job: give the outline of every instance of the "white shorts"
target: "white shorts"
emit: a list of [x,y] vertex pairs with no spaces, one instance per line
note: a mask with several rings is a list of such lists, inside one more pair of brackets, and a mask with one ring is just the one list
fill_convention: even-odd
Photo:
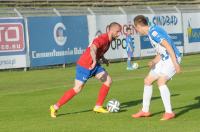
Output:
[[[175,68],[173,64],[172,60],[170,57],[166,60],[162,60],[162,59],[157,63],[153,69],[151,69],[149,74],[156,77],[164,76],[168,77],[166,78],[168,79],[172,78],[175,74],[176,73]],[[181,61],[181,57],[177,58],[179,65]]]

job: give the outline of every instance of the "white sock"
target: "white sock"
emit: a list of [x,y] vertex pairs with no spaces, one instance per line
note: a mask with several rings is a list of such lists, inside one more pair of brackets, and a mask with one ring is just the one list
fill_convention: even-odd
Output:
[[167,86],[168,85],[162,85],[164,86],[159,86],[159,88],[162,100],[165,108],[165,112],[170,113],[172,113],[172,111],[170,99],[170,92]]
[[152,85],[149,86],[147,85],[144,86],[143,99],[143,106],[142,111],[145,112],[149,112],[149,108],[152,95],[152,90],[153,92],[152,88],[153,90]]

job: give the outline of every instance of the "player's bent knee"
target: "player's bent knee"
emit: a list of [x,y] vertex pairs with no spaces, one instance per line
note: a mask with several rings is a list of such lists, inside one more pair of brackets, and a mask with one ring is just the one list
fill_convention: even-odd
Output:
[[102,80],[100,81],[105,82],[107,77],[107,73],[106,72],[102,72],[98,74],[95,76],[98,80]]
[[81,92],[82,88],[83,87],[75,87],[73,88],[76,93],[77,93]]
[[112,78],[109,76],[107,76],[107,78],[105,82],[104,83],[105,85],[110,86],[112,85]]
[[158,86],[162,86],[166,84],[168,80],[167,77],[164,76],[162,77],[157,80],[157,84]]
[[144,84],[147,85],[151,85],[152,83],[150,79],[146,78],[144,80]]
[[106,82],[107,78],[107,76],[104,76],[100,77],[101,82]]
[[111,77],[109,75],[107,79],[109,84],[111,85],[112,83],[113,82]]
[[166,81],[160,80],[158,80],[157,83],[158,86],[162,86],[166,84]]

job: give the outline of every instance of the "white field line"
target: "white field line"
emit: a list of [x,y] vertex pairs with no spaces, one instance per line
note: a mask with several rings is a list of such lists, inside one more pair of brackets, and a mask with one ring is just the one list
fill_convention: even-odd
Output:
[[[69,85],[60,86],[62,85],[51,87],[41,89],[37,89],[33,90],[25,91],[16,92],[5,94],[0,95],[0,97],[8,95],[18,94],[22,94],[35,92],[49,90],[57,88],[66,87],[67,90],[69,88],[67,87],[72,87],[73,84],[67,84]],[[132,76],[128,76],[121,78],[123,77],[116,77],[118,78],[112,77],[113,78],[113,82],[120,81],[128,80],[133,79],[143,79],[145,77],[145,73],[144,75],[140,74],[139,76],[138,73],[135,77],[134,75]],[[193,69],[189,70],[185,70],[183,71],[182,72],[181,74],[193,72],[200,72],[200,69]],[[90,85],[95,85],[93,84],[101,83],[97,80],[93,79],[89,81]]]

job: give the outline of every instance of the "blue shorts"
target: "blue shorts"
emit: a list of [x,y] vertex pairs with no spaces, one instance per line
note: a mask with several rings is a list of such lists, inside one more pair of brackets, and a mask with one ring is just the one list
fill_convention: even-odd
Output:
[[76,80],[82,81],[83,83],[87,82],[88,79],[96,75],[101,72],[105,71],[105,70],[102,66],[98,64],[91,70],[85,68],[77,64],[76,69]]

